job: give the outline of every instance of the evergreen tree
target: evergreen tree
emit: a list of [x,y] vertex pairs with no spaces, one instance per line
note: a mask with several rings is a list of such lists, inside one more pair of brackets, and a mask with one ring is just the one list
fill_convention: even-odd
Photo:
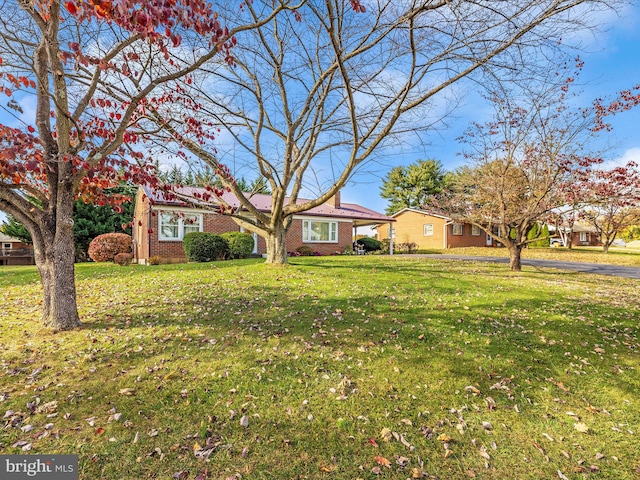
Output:
[[6,219],[0,227],[0,232],[1,232],[8,236],[19,240],[23,243],[27,244],[31,244],[32,242],[31,236],[25,227],[12,216],[8,215]]
[[389,216],[405,208],[419,208],[426,203],[429,197],[442,192],[447,185],[448,177],[440,162],[432,159],[418,161],[413,164],[393,168],[387,175],[380,189],[382,198],[388,199],[389,203],[385,211]]

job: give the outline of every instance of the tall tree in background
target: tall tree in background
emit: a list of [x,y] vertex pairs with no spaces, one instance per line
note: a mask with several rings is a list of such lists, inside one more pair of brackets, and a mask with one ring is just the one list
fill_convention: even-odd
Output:
[[[235,163],[244,159],[268,181],[272,196],[270,212],[258,211],[231,178],[224,183],[242,203],[242,211],[230,211],[238,223],[266,238],[268,264],[287,263],[286,233],[295,215],[325,203],[338,192],[359,168],[386,148],[428,132],[439,119],[441,103],[448,89],[468,77],[485,72],[495,78],[532,78],[538,61],[544,61],[572,31],[584,28],[593,11],[610,8],[611,2],[572,0],[515,0],[497,5],[491,0],[468,1],[385,0],[360,4],[343,0],[303,2],[294,15],[284,11],[259,28],[238,36],[238,46],[234,49],[235,67],[204,68],[205,77],[194,76],[192,96],[202,103],[199,132],[194,132],[194,122],[182,122],[175,116],[170,123],[159,122],[164,129],[201,160],[216,168],[223,167],[223,157],[214,142],[208,142],[206,133],[217,127],[226,129],[226,137],[231,139]],[[276,0],[247,2],[244,7],[257,20]],[[227,25],[237,24],[235,10],[220,13]],[[315,192],[311,199],[301,200],[307,192]]]
[[[74,274],[73,208],[76,198],[101,204],[121,202],[125,197],[106,198],[103,191],[124,181],[151,182],[152,162],[142,153],[150,136],[141,126],[145,116],[157,111],[160,105],[178,105],[185,113],[191,105],[180,104],[182,79],[209,61],[232,62],[230,51],[235,33],[254,26],[251,19],[230,31],[220,24],[210,4],[203,0],[184,0],[156,1],[122,0],[115,2],[70,0],[63,4],[58,0],[42,1],[2,1],[2,19],[0,25],[0,85],[16,112],[31,112],[19,105],[24,101],[32,101],[35,107],[32,117],[22,114],[13,125],[0,125],[0,208],[25,225],[33,240],[35,259],[43,287],[43,324],[55,330],[71,329],[79,325]],[[259,21],[269,22],[269,13]],[[37,207],[26,198],[36,198]]]
[[447,187],[446,174],[440,162],[432,159],[415,162],[407,166],[394,167],[383,180],[380,196],[389,200],[386,212],[389,216],[405,208],[418,208],[426,203],[429,197],[442,192]]

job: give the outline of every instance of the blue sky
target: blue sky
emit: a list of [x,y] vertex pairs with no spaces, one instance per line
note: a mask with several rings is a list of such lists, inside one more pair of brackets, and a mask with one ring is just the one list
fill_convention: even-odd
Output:
[[[640,5],[629,5],[618,15],[612,14],[603,19],[604,24],[600,32],[586,34],[581,40],[584,51],[579,53],[585,63],[580,79],[582,86],[581,102],[586,106],[596,97],[612,97],[620,90],[630,88],[640,83]],[[491,108],[478,102],[478,92],[469,91],[458,109],[449,120],[449,127],[435,132],[427,138],[427,143],[417,143],[406,147],[404,152],[385,157],[384,164],[376,163],[365,166],[342,191],[342,201],[357,203],[381,212],[385,210],[387,201],[379,197],[379,188],[386,173],[394,166],[412,163],[420,159],[431,158],[438,160],[450,171],[464,163],[459,155],[460,145],[455,139],[462,134],[471,121],[483,121],[490,118]],[[607,155],[611,160],[620,162],[635,159],[640,163],[640,107],[620,114],[611,120],[614,127],[612,132],[602,136],[602,144],[609,147]],[[0,109],[0,121],[9,122],[4,113]],[[0,211],[0,222],[5,216]]]
[[[640,84],[640,4],[627,6],[619,15],[610,14],[599,32],[585,34],[581,39],[583,51],[579,53],[585,64],[580,76],[581,92],[579,99],[582,106],[587,106],[597,97],[611,97],[621,90],[628,89]],[[477,92],[469,92],[461,106],[456,112],[449,128],[435,133],[428,139],[429,145],[415,145],[415,152],[399,155],[391,161],[387,169],[377,165],[374,172],[358,176],[342,190],[342,201],[361,204],[383,213],[388,203],[378,195],[384,174],[394,166],[411,163],[424,158],[433,158],[440,161],[448,171],[465,163],[459,155],[460,145],[455,139],[462,134],[471,121],[483,122],[491,117],[491,107],[477,102]],[[611,133],[602,135],[600,146],[607,148],[606,157],[613,162],[624,162],[635,159],[640,164],[640,106],[610,119],[613,129]]]

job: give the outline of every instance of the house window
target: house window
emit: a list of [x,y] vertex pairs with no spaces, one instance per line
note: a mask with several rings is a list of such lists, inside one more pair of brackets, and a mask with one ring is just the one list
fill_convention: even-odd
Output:
[[433,236],[434,232],[434,225],[432,224],[424,224],[423,227],[423,235],[426,236]]
[[471,228],[471,235],[474,236],[480,236],[481,234],[481,228],[476,225],[472,225]]
[[203,223],[202,215],[198,214],[188,214],[182,215],[170,212],[162,212],[159,216],[159,240],[182,240],[187,233],[194,232],[199,232],[203,231],[202,227]]
[[582,242],[587,242],[587,233],[585,232],[580,232],[579,237],[579,241]]
[[463,225],[458,223],[454,223],[452,226],[452,235],[456,235],[458,236],[463,235]]
[[12,244],[10,243],[3,243],[3,244],[2,248],[7,250],[12,249]]
[[337,222],[309,220],[303,220],[303,242],[328,242],[337,243],[338,239],[338,226]]

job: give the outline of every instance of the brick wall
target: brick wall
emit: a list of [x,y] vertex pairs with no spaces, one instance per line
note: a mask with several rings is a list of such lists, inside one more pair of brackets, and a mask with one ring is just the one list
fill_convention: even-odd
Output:
[[[163,263],[187,262],[182,245],[182,240],[159,240],[158,227],[160,210],[151,208],[147,199],[142,195],[140,190],[136,202],[134,214],[134,255],[139,263],[146,263],[151,256],[161,256]],[[294,219],[287,235],[287,252],[294,252],[302,245],[307,245],[315,251],[325,255],[331,255],[351,247],[352,243],[352,222],[338,222],[338,243],[322,242],[305,243],[302,239],[302,219]],[[230,217],[213,213],[199,212],[203,214],[203,231],[218,234],[233,231],[241,231],[239,225]],[[266,240],[258,235],[258,254],[266,254]]]
[[336,253],[340,253],[346,249],[351,247],[353,242],[352,235],[352,222],[338,222],[338,243],[328,242],[303,242],[302,237],[302,219],[294,219],[288,231],[286,240],[288,252],[295,252],[301,245],[306,245],[313,249],[314,251],[324,255],[332,255]]
[[462,224],[462,235],[453,235],[453,225],[447,225],[447,248],[453,248],[468,247],[472,246],[481,247],[487,246],[486,239],[486,233],[480,229],[480,235],[472,235],[472,226],[469,224]]

